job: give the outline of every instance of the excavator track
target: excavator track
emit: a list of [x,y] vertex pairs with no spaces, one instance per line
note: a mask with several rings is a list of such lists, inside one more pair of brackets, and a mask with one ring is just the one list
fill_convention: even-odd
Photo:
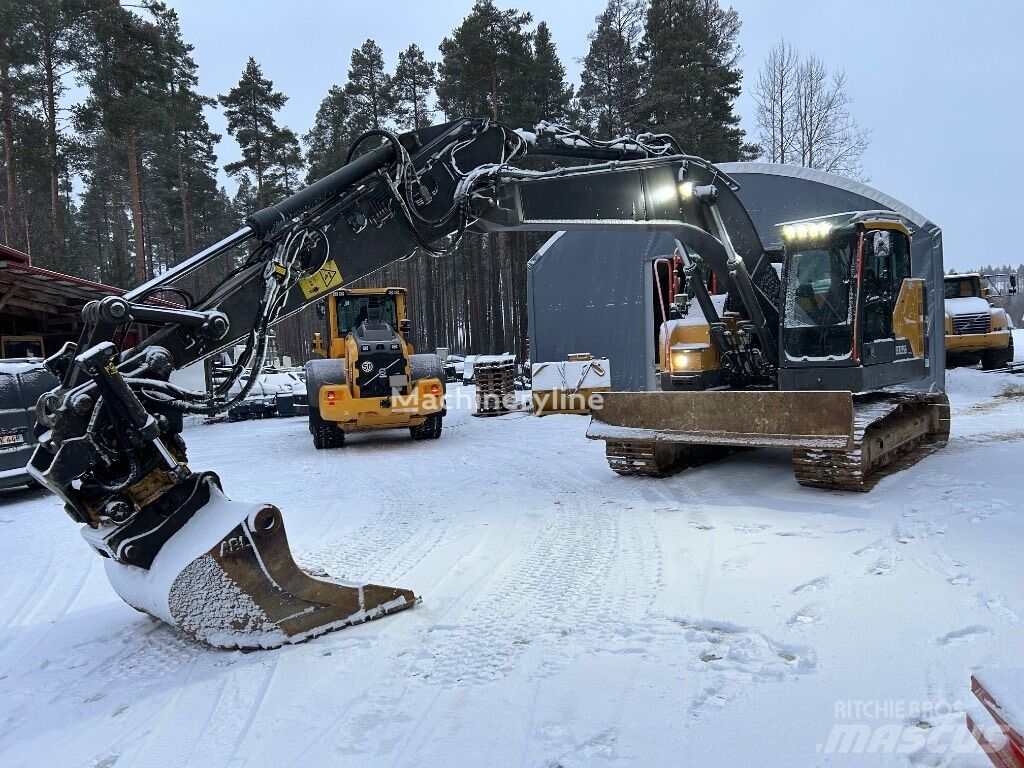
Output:
[[702,465],[722,458],[735,450],[724,446],[706,446],[684,445],[644,440],[608,440],[605,444],[606,458],[611,469],[618,474],[626,476],[644,476],[660,478],[671,476],[687,468]]
[[851,448],[845,451],[796,449],[793,453],[793,465],[796,478],[801,485],[827,489],[865,492],[871,490],[882,478],[913,465],[948,442],[950,427],[950,410],[946,394],[936,395],[906,395],[868,398],[854,402],[854,427]]

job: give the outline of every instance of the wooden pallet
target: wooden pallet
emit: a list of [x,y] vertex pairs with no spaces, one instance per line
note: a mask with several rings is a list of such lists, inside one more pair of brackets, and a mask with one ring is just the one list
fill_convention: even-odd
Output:
[[474,366],[473,372],[476,383],[477,407],[476,416],[494,416],[506,414],[518,409],[518,405],[509,405],[515,402],[515,362],[513,356],[494,360],[478,361]]

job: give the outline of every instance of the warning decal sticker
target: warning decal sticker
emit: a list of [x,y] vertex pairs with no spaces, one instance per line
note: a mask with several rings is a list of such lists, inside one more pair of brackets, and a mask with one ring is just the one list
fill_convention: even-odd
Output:
[[328,260],[317,272],[299,280],[299,285],[306,299],[311,300],[340,286],[344,280],[334,260]]

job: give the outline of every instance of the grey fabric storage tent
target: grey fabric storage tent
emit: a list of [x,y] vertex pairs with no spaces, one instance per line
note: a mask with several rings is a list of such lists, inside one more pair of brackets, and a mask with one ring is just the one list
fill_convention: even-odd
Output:
[[[575,231],[557,233],[540,248],[528,264],[527,288],[530,351],[533,362],[561,360],[571,353],[586,352],[610,359],[612,388],[628,392],[656,389],[653,342],[655,330],[651,260],[671,254],[676,244],[664,234],[639,231]],[[935,286],[942,287],[943,268],[941,230],[920,213],[879,190],[844,177],[795,166],[761,163],[725,163],[718,166],[741,185],[738,195],[747,208],[766,250],[782,249],[777,223],[838,212],[879,209],[896,211],[913,225],[912,266],[915,277],[930,276]],[[944,317],[941,293],[928,297],[929,344],[935,349],[944,349]],[[944,355],[939,353],[923,389],[944,390]]]

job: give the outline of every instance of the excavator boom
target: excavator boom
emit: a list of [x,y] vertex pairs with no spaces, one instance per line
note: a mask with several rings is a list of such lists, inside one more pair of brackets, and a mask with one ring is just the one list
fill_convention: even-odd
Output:
[[[62,385],[40,398],[36,417],[45,430],[29,465],[32,476],[61,498],[91,547],[104,558],[109,581],[127,603],[175,626],[199,640],[218,647],[266,649],[409,608],[419,599],[408,590],[305,573],[292,560],[279,509],[228,500],[216,475],[189,469],[182,433],[183,415],[221,413],[243,399],[259,378],[270,326],[352,281],[417,251],[443,256],[468,232],[631,228],[662,232],[674,239],[680,253],[699,254],[730,289],[744,313],[733,312],[761,343],[736,351],[737,367],[763,377],[773,370],[776,349],[772,320],[777,304],[762,286],[779,282],[731,179],[705,160],[683,154],[671,137],[646,135],[601,142],[544,122],[534,132],[515,131],[486,119],[466,119],[401,135],[372,130],[355,142],[346,165],[294,195],[251,215],[244,228],[123,297],[111,296],[86,306],[82,337],[46,361]],[[721,410],[722,401],[705,399],[685,409],[651,392],[639,404],[624,397],[611,403],[604,423],[639,429],[655,420],[661,433],[692,443],[701,421],[716,412],[723,431],[751,431],[732,417],[741,410],[765,406],[748,398],[729,414]],[[171,372],[237,344],[244,352],[213,393],[187,391],[171,382]],[[839,444],[851,431],[850,392],[837,392],[829,414],[798,432],[809,450]],[[512,163],[528,154],[592,162],[542,170],[518,168]],[[776,412],[754,426],[781,439],[795,428]],[[114,344],[135,323],[152,331],[135,347],[123,351]],[[381,144],[360,155],[357,148],[372,138]]]
[[[183,415],[221,413],[244,398],[259,376],[270,326],[331,291],[419,249],[441,256],[468,231],[628,226],[662,230],[701,253],[727,253],[710,210],[718,196],[717,181],[738,231],[733,236],[756,251],[756,236],[727,179],[704,160],[684,156],[670,137],[645,135],[602,143],[545,123],[533,132],[514,131],[487,120],[462,120],[400,136],[376,130],[366,136],[384,141],[295,195],[250,216],[244,228],[122,297],[110,296],[84,308],[85,327],[78,344],[69,344],[46,362],[62,384],[39,400],[37,418],[46,429],[28,467],[34,478],[62,499],[89,545],[104,558],[109,581],[126,602],[213,646],[233,648],[271,648],[414,606],[418,598],[409,590],[307,574],[291,559],[280,511],[272,505],[246,504],[227,499],[215,474],[190,470],[182,437]],[[171,382],[170,373],[236,344],[245,351],[213,394],[186,391]],[[536,172],[516,169],[511,162],[528,153],[597,161],[593,164]],[[123,351],[113,344],[136,322],[151,330],[137,346]],[[198,283],[206,293],[184,289]]]

